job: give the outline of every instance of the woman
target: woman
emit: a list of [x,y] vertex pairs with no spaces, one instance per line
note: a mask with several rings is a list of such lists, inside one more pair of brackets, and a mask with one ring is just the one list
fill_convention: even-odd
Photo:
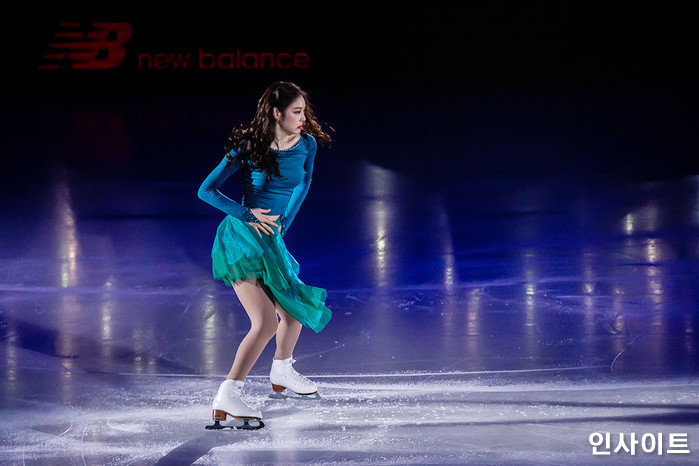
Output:
[[[246,405],[241,396],[246,377],[269,341],[276,335],[276,349],[270,373],[270,380],[276,393],[288,389],[303,396],[316,393],[317,388],[314,383],[294,370],[292,355],[303,325],[318,332],[330,321],[331,312],[325,305],[326,293],[324,289],[306,285],[298,279],[299,265],[286,249],[282,237],[288,230],[309,189],[318,141],[328,144],[331,140],[315,119],[305,92],[292,82],[277,82],[268,88],[260,98],[254,119],[249,127],[235,129],[225,145],[226,156],[203,182],[197,194],[200,198],[227,214],[217,230],[212,251],[213,275],[233,287],[251,322],[251,328],[240,344],[227,379],[222,383],[213,402],[213,420],[226,420],[226,415],[242,419],[262,419],[262,413]],[[218,188],[238,169],[242,175],[244,195],[240,204],[221,194]]]

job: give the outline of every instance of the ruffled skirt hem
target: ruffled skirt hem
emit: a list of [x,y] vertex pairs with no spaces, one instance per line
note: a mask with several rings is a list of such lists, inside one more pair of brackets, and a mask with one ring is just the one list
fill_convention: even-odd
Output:
[[249,224],[228,215],[218,227],[212,250],[212,266],[214,278],[222,281],[231,288],[237,280],[259,279],[267,286],[283,309],[304,325],[318,333],[326,326],[331,317],[331,310],[324,305],[328,294],[324,289],[304,284],[298,277],[299,265],[286,248],[281,234],[261,235]]

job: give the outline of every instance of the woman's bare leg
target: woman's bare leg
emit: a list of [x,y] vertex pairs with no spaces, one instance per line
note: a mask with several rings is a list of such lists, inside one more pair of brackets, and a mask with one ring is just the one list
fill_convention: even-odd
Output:
[[294,361],[291,359],[302,328],[302,324],[284,310],[281,306],[277,305],[276,309],[280,319],[276,339],[277,346],[270,372],[270,381],[275,392],[280,392],[286,389],[301,395],[309,395],[317,392],[317,385],[297,372],[292,365]]
[[238,347],[232,367],[227,377],[228,379],[241,380],[245,379],[267,344],[278,330],[278,320],[274,302],[270,300],[259,282],[255,279],[246,281],[240,280],[236,281],[234,289],[251,322],[251,328]]
[[302,324],[288,313],[278,304],[276,306],[276,312],[279,316],[280,320],[278,326],[276,336],[276,349],[274,359],[286,359],[292,357],[294,348],[299,338],[300,333],[302,329]]

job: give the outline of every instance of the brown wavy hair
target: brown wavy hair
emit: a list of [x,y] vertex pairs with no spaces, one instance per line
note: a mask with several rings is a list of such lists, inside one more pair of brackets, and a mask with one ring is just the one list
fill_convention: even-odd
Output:
[[268,87],[259,100],[254,119],[248,127],[242,127],[234,128],[231,135],[227,140],[224,146],[228,163],[233,161],[230,151],[235,148],[242,162],[262,171],[270,178],[274,175],[280,176],[277,155],[271,148],[274,137],[274,130],[275,120],[273,116],[273,109],[277,108],[282,114],[292,102],[300,96],[304,97],[305,105],[304,115],[305,119],[303,130],[314,137],[320,144],[330,145],[331,138],[323,129],[316,119],[306,92],[293,82],[279,81]]

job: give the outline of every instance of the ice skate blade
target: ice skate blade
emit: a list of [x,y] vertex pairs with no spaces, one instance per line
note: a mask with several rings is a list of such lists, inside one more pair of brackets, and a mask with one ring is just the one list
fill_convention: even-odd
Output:
[[223,410],[214,409],[212,412],[212,420],[225,421],[228,416],[242,421],[246,420],[261,420],[261,417],[249,416],[238,416],[230,414]]
[[[257,430],[263,428],[265,425],[261,420],[257,419],[252,419],[244,418],[242,419],[243,425],[222,425],[219,420],[215,420],[213,425],[206,425],[204,429],[211,430],[221,430],[225,429],[238,430]],[[256,424],[250,424],[250,421],[256,422]]]
[[291,392],[294,394],[287,394],[280,392],[275,391],[269,395],[269,398],[276,399],[283,399],[306,400],[317,400],[321,399],[320,395],[316,392],[312,394],[298,394]]

